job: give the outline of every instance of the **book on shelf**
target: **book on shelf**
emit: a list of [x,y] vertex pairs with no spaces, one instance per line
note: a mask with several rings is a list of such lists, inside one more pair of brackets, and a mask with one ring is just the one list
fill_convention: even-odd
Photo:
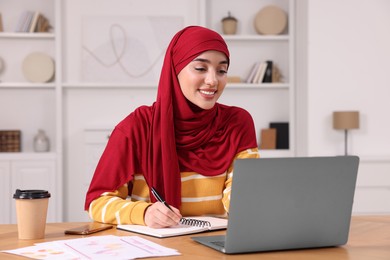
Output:
[[281,82],[282,76],[279,69],[272,60],[265,60],[267,61],[263,61],[255,62],[252,66],[245,80],[245,83],[251,84],[268,83],[272,83]]
[[35,30],[35,32],[48,32],[51,28],[51,26],[48,19],[44,16],[42,15],[43,14],[39,15],[37,23]]
[[23,20],[22,16],[23,17],[25,12],[23,12],[20,16],[14,30],[16,31],[14,32],[19,32],[21,27],[22,27]]
[[36,11],[33,16],[31,23],[29,27],[29,32],[35,32],[36,30],[37,25],[39,17],[40,17],[40,13],[37,11]]
[[268,64],[266,64],[268,63],[264,61],[260,63],[258,70],[252,83],[259,84],[257,83],[262,83],[267,69]]
[[260,62],[255,62],[257,63],[254,63],[250,71],[250,72],[247,77],[245,81],[247,83],[252,83],[254,77],[257,71],[260,64]]
[[156,237],[160,238],[178,236],[198,233],[210,231],[226,229],[228,221],[226,218],[222,218],[207,216],[202,216],[200,217],[189,217],[190,219],[203,221],[207,221],[211,224],[208,226],[195,226],[180,224],[176,226],[164,228],[152,228],[147,226],[126,224],[122,225],[117,225],[117,229],[133,232],[137,233]]
[[280,72],[279,68],[274,64],[273,63],[272,72],[272,82],[282,82],[282,74]]
[[22,32],[29,32],[30,25],[32,21],[34,14],[34,12],[27,12],[27,15],[23,25]]
[[276,149],[289,149],[289,123],[287,122],[270,122],[269,127],[272,128],[276,129]]
[[273,62],[271,60],[267,60],[266,63],[267,63],[265,72],[263,78],[261,82],[264,83],[270,83],[274,82],[272,80]]
[[38,11],[33,12],[31,11],[24,11],[20,16],[17,25],[15,29],[16,32],[31,32],[29,33],[38,32],[48,32],[51,27],[49,22],[47,18]]
[[0,14],[0,32],[3,32],[3,25],[1,12]]
[[247,77],[245,82],[255,84],[262,83],[266,74],[267,70],[268,63],[265,61],[259,62],[261,61],[257,62],[252,66],[252,67],[250,72]]
[[17,24],[15,28],[15,32],[23,32],[24,27],[28,19],[29,13],[29,11],[24,11],[20,16]]
[[241,83],[241,78],[238,76],[228,76],[227,78],[227,82],[230,83]]

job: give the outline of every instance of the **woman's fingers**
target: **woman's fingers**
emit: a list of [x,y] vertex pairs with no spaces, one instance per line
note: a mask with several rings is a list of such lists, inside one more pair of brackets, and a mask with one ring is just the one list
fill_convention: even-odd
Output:
[[179,210],[171,206],[172,210],[168,209],[164,204],[160,202],[157,202],[148,207],[145,213],[145,222],[147,226],[154,228],[159,228],[168,227],[176,225],[180,222],[181,217],[182,217]]

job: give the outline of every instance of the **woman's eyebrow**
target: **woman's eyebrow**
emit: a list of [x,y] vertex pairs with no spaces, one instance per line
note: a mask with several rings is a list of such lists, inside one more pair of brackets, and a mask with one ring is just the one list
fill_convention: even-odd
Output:
[[[207,63],[211,63],[210,60],[202,58],[197,58],[192,61],[195,61],[203,62]],[[226,60],[222,60],[224,61],[219,62],[219,64],[228,64],[228,61]]]

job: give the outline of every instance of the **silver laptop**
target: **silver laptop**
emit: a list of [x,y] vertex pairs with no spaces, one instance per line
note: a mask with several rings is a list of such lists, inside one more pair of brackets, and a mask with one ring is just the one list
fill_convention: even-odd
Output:
[[228,225],[225,236],[200,236],[192,237],[193,240],[227,254],[251,252],[283,250],[339,246],[347,243],[349,232],[353,201],[359,162],[358,156],[338,156],[336,157],[268,158],[260,159],[239,159],[235,161]]

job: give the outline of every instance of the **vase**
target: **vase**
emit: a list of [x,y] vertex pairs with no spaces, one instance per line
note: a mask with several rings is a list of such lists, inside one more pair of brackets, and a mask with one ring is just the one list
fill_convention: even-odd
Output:
[[231,35],[236,34],[237,28],[237,20],[235,17],[231,16],[230,12],[229,12],[227,17],[224,17],[222,20],[222,25],[223,33],[227,35]]
[[34,138],[34,151],[37,152],[48,152],[50,148],[50,144],[49,139],[43,130],[40,129]]

